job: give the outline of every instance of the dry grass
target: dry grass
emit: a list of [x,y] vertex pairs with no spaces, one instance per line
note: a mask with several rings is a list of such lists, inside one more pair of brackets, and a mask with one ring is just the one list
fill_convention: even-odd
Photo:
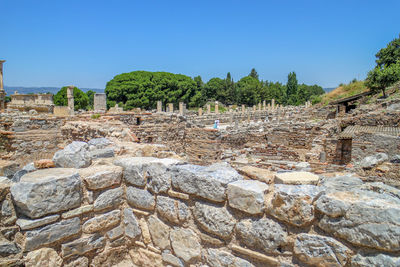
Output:
[[323,96],[322,101],[323,104],[327,104],[332,101],[339,99],[348,97],[361,93],[365,92],[369,90],[365,85],[364,81],[357,81],[351,83],[340,86],[328,93]]

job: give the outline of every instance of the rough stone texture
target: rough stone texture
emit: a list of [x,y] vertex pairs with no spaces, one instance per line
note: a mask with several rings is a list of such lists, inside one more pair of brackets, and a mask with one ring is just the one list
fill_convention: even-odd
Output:
[[319,227],[325,231],[350,242],[356,245],[364,246],[389,251],[400,251],[400,244],[398,241],[400,238],[400,217],[396,214],[400,214],[400,190],[383,185],[379,183],[374,183],[366,186],[362,185],[357,188],[351,188],[352,191],[336,192],[331,192],[320,197],[315,204],[317,210],[324,214],[323,218],[319,221]]
[[79,173],[82,178],[87,184],[88,189],[97,190],[109,187],[115,185],[120,184],[122,177],[122,168],[118,166],[99,165],[95,166],[92,166],[88,168],[82,169],[79,170]]
[[91,163],[91,159],[87,143],[83,142],[75,141],[70,144],[66,146],[63,150],[56,152],[53,158],[54,163],[57,167],[68,168],[81,168],[88,167]]
[[292,185],[309,184],[315,185],[318,183],[319,179],[318,175],[308,172],[304,172],[298,171],[300,172],[295,171],[297,172],[287,172],[279,173],[275,174],[275,178],[274,180],[275,184],[292,184]]
[[258,214],[263,212],[264,208],[264,196],[268,189],[268,185],[264,183],[258,181],[244,180],[240,180],[232,183],[228,184],[227,192],[229,204],[232,207],[251,214]]
[[121,188],[114,188],[116,189],[111,189],[104,192],[98,196],[94,203],[94,211],[97,211],[110,208],[114,208],[121,204],[123,200],[123,189]]
[[224,238],[228,238],[232,233],[235,226],[236,220],[224,207],[219,207],[212,205],[196,202],[194,210],[194,216],[196,220],[205,231],[212,233],[220,237]]
[[268,184],[269,184],[273,181],[274,177],[274,173],[266,169],[263,169],[251,166],[245,166],[238,169],[238,171],[239,173],[252,179],[267,183]]
[[339,267],[341,266],[345,266],[348,260],[351,251],[346,247],[342,244],[332,238],[318,235],[308,234],[304,233],[297,235],[294,245],[294,252],[297,257],[304,263],[314,266],[335,266]]
[[14,175],[19,169],[20,168],[18,164],[15,162],[14,161],[0,160],[0,176],[4,176],[10,179],[14,176]]
[[93,205],[85,205],[80,207],[69,211],[62,214],[62,218],[65,219],[75,217],[80,215],[86,213],[93,211],[94,208]]
[[231,253],[226,252],[222,250],[210,248],[209,250],[208,248],[206,255],[204,255],[206,259],[206,261],[209,265],[211,267],[253,267],[254,265],[245,260],[238,257],[233,256]]
[[153,210],[155,206],[155,197],[150,193],[146,190],[139,189],[134,187],[127,187],[126,191],[126,195],[128,203],[133,206],[137,208],[149,210]]
[[74,218],[55,223],[44,227],[37,230],[29,231],[26,234],[26,239],[25,250],[30,251],[35,249],[43,245],[47,245],[52,243],[74,235],[80,232],[80,218]]
[[12,181],[15,182],[19,182],[21,177],[26,174],[33,171],[38,170],[35,167],[33,162],[26,165],[20,170],[15,173],[12,178]]
[[89,149],[95,148],[99,149],[107,147],[107,146],[112,144],[112,143],[109,139],[105,138],[94,138],[90,140],[89,140],[87,144],[89,145]]
[[34,160],[34,164],[35,168],[40,169],[52,168],[55,167],[55,164],[53,160],[51,159],[43,159],[35,161]]
[[154,193],[156,193],[167,192],[168,190],[171,186],[171,173],[167,170],[167,166],[165,164],[161,163],[152,163],[154,164],[149,164],[146,168],[146,176],[148,181],[149,189]]
[[286,245],[288,241],[287,234],[286,230],[278,223],[270,219],[264,218],[262,219],[246,219],[239,222],[236,226],[236,230],[240,241],[246,245],[250,247],[262,250],[268,253],[273,252],[277,252],[281,247]]
[[46,217],[33,220],[23,219],[18,219],[16,222],[16,223],[21,229],[22,230],[27,230],[39,227],[57,221],[60,216],[58,215],[52,215]]
[[90,157],[91,159],[104,158],[110,158],[114,157],[114,149],[112,148],[104,148],[100,149],[95,149],[90,151]]
[[119,226],[116,227],[107,232],[107,235],[110,240],[114,240],[120,237],[124,234],[124,230],[123,227]]
[[89,263],[89,262],[88,258],[84,257],[79,257],[79,258],[72,260],[64,264],[64,267],[88,267]]
[[57,169],[48,169],[40,170],[24,175],[19,183],[16,183],[11,186],[11,192],[15,205],[20,209],[21,213],[31,218],[38,218],[48,214],[70,209],[79,206],[81,202],[81,181],[77,172],[73,169],[67,169],[59,168]]
[[[157,167],[148,167],[154,164],[156,165],[161,164],[166,166],[170,166],[175,164],[180,161],[173,159],[160,159],[149,157],[131,157],[129,158],[122,158],[115,161],[114,162],[115,165],[123,167],[124,177],[125,181],[133,185],[138,186],[144,186],[147,181],[147,169],[149,169],[149,173],[150,177],[152,172],[156,171]],[[161,185],[165,185],[162,181],[158,186],[156,181],[153,187],[156,188]]]
[[10,242],[6,240],[1,240],[0,243],[0,256],[4,257],[15,254],[19,253],[21,250],[17,244],[13,242]]
[[129,208],[125,208],[123,213],[124,215],[123,224],[124,222],[125,230],[125,235],[130,238],[134,238],[141,234],[141,229],[138,222],[136,217],[133,212],[133,210]]
[[350,190],[355,187],[357,187],[363,184],[363,182],[360,178],[349,175],[344,175],[346,176],[339,176],[335,177],[327,178],[321,181],[321,187],[326,191],[346,191]]
[[61,248],[62,253],[63,257],[68,257],[74,255],[82,255],[88,252],[105,246],[106,240],[104,237],[99,234],[95,234],[88,237],[78,239],[68,243],[62,245]]
[[163,252],[162,254],[162,258],[164,262],[170,264],[175,267],[184,267],[184,266],[181,260],[172,254],[168,252]]
[[189,216],[190,216],[190,212],[186,204],[181,201],[162,196],[158,196],[157,199],[157,204],[156,209],[160,216],[166,219],[171,222],[176,223],[181,223],[187,220],[188,220]]
[[[131,267],[137,266],[156,267],[163,266],[162,260],[162,256],[158,254],[148,250],[141,248],[137,248],[139,249],[133,249],[129,251],[130,257],[131,255],[132,260],[135,265]],[[121,267],[125,267],[126,266],[121,266]],[[130,267],[128,264],[127,266]]]
[[201,251],[201,246],[198,237],[194,231],[190,229],[181,228],[177,228],[172,230],[170,234],[170,238],[172,247],[176,255],[180,258],[185,262],[190,262],[195,259],[200,257]]
[[382,266],[387,267],[396,267],[400,266],[400,257],[392,257],[388,255],[382,254],[375,255],[369,256],[363,256],[359,254],[356,255],[351,258],[351,266],[354,267],[369,267],[374,266],[378,267]]
[[368,156],[361,160],[360,165],[362,168],[367,169],[371,169],[371,168],[383,163],[389,159],[388,155],[384,153],[377,153],[377,154],[370,156]]
[[99,215],[91,219],[90,219],[83,224],[82,229],[84,233],[94,233],[98,231],[104,230],[108,228],[112,227],[116,225],[120,222],[120,210],[115,210],[101,215]]
[[313,202],[319,195],[321,191],[321,188],[313,185],[294,185],[276,184],[274,187],[274,193],[268,204],[268,213],[270,214],[279,220],[289,223],[296,226],[303,226],[313,221],[314,219],[314,207]]
[[28,267],[45,267],[49,266],[56,267],[61,267],[62,265],[63,260],[59,256],[55,250],[50,248],[41,248],[41,249],[30,252],[29,252],[25,258],[25,266]]
[[186,193],[195,195],[214,201],[221,202],[226,199],[226,188],[228,183],[243,179],[244,178],[240,175],[232,168],[227,164],[219,163],[206,167],[187,164],[175,166],[171,168],[172,174],[172,183],[174,187]]
[[171,230],[170,227],[157,218],[157,217],[153,215],[148,218],[148,225],[153,243],[158,247],[163,250],[170,247],[169,235]]

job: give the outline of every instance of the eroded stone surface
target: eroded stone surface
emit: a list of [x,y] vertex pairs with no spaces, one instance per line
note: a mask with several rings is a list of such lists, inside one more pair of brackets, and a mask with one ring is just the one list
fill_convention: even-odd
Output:
[[166,219],[171,222],[176,223],[181,223],[185,221],[189,218],[190,214],[190,212],[186,204],[181,201],[177,200],[167,197],[162,196],[158,196],[157,198],[157,202],[156,209],[160,216]]
[[57,167],[68,168],[81,168],[88,167],[91,163],[91,159],[87,143],[78,141],[75,141],[70,144],[66,146],[63,150],[58,151],[54,154],[53,161]]
[[63,260],[61,258],[54,249],[48,248],[42,248],[28,253],[25,258],[25,263],[26,267],[43,267],[48,266],[61,267],[62,265]]
[[318,235],[308,234],[304,233],[297,235],[294,245],[294,252],[296,256],[303,262],[309,264],[313,266],[335,266],[339,267],[341,266],[345,266],[348,260],[349,256],[351,252],[348,248],[339,242],[332,238]]
[[83,224],[82,229],[84,233],[94,233],[98,231],[104,230],[108,228],[112,227],[116,225],[120,222],[120,210],[114,210],[107,213],[96,216],[94,218],[90,219]]
[[226,164],[218,163],[207,167],[187,164],[175,166],[171,168],[172,174],[172,182],[173,186],[186,193],[195,195],[214,201],[220,202],[226,200],[226,189],[228,183],[244,179],[232,168]]
[[94,203],[94,210],[97,211],[110,208],[114,208],[121,204],[123,200],[123,189],[121,188],[114,188],[116,189],[111,189],[104,192],[100,194]]
[[128,203],[134,207],[142,209],[151,210],[153,210],[155,206],[155,197],[149,192],[148,191],[133,187],[127,187],[126,191],[126,195]]
[[5,240],[1,240],[0,243],[0,256],[4,257],[15,254],[19,253],[21,250],[19,246],[14,242],[12,242]]
[[295,172],[290,172],[276,173],[275,176],[274,180],[275,184],[293,184],[291,185],[309,184],[315,185],[318,183],[319,179],[318,175],[312,174],[314,173],[299,171],[293,171]]
[[236,229],[237,233],[241,242],[250,247],[262,250],[266,252],[277,252],[279,249],[287,244],[287,233],[285,229],[278,223],[272,220],[267,218],[261,219],[245,219],[236,224]]
[[196,201],[194,211],[194,216],[196,220],[201,226],[205,231],[212,233],[220,237],[224,238],[228,238],[232,233],[235,226],[236,221],[234,217],[223,207],[219,207],[209,204],[205,204],[197,202]]
[[44,227],[37,230],[28,231],[26,234],[26,239],[25,250],[29,251],[33,250],[38,247],[52,243],[74,235],[80,232],[80,218],[74,218],[72,219],[64,220]]
[[57,221],[60,216],[58,215],[53,215],[42,218],[33,220],[23,219],[18,219],[16,222],[16,223],[21,229],[22,230],[27,230],[39,227],[53,222]]
[[101,165],[96,166],[92,166],[88,168],[82,169],[79,170],[79,173],[84,180],[87,184],[88,189],[97,190],[109,187],[115,185],[120,184],[122,177],[122,167],[117,166]]
[[68,243],[64,244],[62,244],[61,249],[63,257],[68,257],[74,255],[82,255],[88,252],[105,246],[106,240],[104,237],[99,234],[95,234],[90,236],[78,239]]
[[125,208],[123,213],[124,217],[123,221],[125,228],[125,235],[130,238],[134,238],[141,234],[141,229],[138,222],[136,217],[133,212],[133,210],[129,208]]
[[356,255],[351,258],[351,266],[354,267],[369,267],[374,266],[396,267],[400,266],[400,257],[393,257],[388,255],[382,254],[367,256],[363,256],[359,254]]
[[321,188],[313,185],[294,185],[276,184],[274,187],[274,193],[268,204],[268,213],[270,214],[279,220],[298,226],[303,226],[313,221],[314,219],[314,207],[313,203],[316,198],[321,192]]
[[228,184],[228,188],[227,192],[229,204],[232,207],[251,214],[258,214],[263,212],[264,208],[264,196],[268,189],[268,185],[264,183],[258,181],[244,180],[240,180]]
[[148,225],[150,232],[154,245],[155,245],[161,249],[165,249],[170,247],[169,235],[171,230],[170,227],[157,218],[157,217],[153,215],[148,218]]
[[208,248],[206,255],[205,254],[206,261],[210,266],[211,267],[253,267],[254,265],[247,261],[241,258],[233,256],[231,253],[226,252],[222,250],[210,248],[209,250]]
[[171,244],[176,256],[180,258],[185,262],[189,262],[199,257],[201,253],[201,246],[198,237],[194,231],[190,229],[181,228],[177,228],[171,231],[170,236]]
[[44,169],[29,173],[23,176],[20,182],[16,183],[11,186],[11,192],[14,202],[23,214],[31,218],[38,218],[48,214],[66,210],[79,206],[81,202],[81,182],[78,174],[75,169],[68,169],[59,168],[55,169]]

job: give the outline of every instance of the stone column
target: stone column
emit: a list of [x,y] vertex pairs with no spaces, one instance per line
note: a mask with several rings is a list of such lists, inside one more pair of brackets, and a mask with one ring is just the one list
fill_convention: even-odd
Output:
[[73,90],[75,86],[72,85],[67,87],[67,92],[68,106],[70,114],[70,115],[74,115],[74,99]]
[[157,101],[157,110],[158,114],[160,112],[162,112],[162,101]]
[[0,60],[0,109],[3,110],[4,110],[5,106],[5,98],[6,94],[3,85],[3,63],[6,61],[4,60]]
[[266,111],[266,102],[267,101],[263,100],[263,110]]
[[245,105],[242,105],[242,113],[245,113]]
[[202,116],[203,115],[203,111],[202,108],[199,108],[198,111],[198,116]]
[[274,110],[275,108],[275,99],[272,99],[271,102],[271,109]]
[[269,102],[267,105],[267,111],[270,111],[271,110],[271,106]]
[[184,103],[183,102],[179,102],[179,114],[183,116],[184,114],[184,104],[183,106]]
[[258,105],[258,110],[261,111],[261,101]]
[[211,112],[211,108],[210,104],[207,104],[207,114],[210,114]]
[[218,101],[216,101],[215,104],[215,114],[219,114],[219,108]]
[[255,113],[256,109],[256,105],[253,105],[253,110]]
[[173,103],[169,103],[168,105],[169,109],[169,112],[172,113],[174,112]]

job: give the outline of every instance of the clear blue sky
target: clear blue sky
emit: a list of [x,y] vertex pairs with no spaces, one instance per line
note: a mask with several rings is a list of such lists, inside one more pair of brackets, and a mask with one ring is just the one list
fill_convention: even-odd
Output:
[[199,75],[206,81],[213,77],[225,77],[228,70],[236,81],[250,72],[251,68],[256,68],[261,79],[286,82],[288,72],[296,71],[299,82],[318,84],[324,87],[333,87],[342,82],[348,82],[354,78],[363,79],[373,66],[376,52],[400,34],[400,22],[399,17],[400,1],[336,1],[224,1],[216,0],[186,1],[72,0],[0,0],[0,59],[8,60],[4,66],[4,83],[9,86],[60,86],[73,84],[79,87],[104,88],[106,83],[117,74],[136,70],[163,71],[185,74],[192,77]]

